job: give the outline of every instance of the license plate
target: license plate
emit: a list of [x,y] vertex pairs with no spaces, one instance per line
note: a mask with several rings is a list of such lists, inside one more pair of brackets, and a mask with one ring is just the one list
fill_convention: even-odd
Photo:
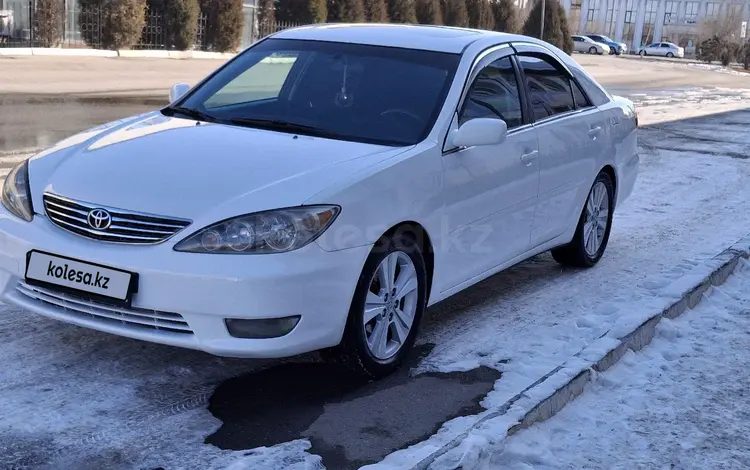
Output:
[[130,300],[130,295],[133,291],[134,274],[129,272],[62,256],[32,250],[28,255],[26,274],[27,281],[36,281],[40,283],[58,286],[126,302]]

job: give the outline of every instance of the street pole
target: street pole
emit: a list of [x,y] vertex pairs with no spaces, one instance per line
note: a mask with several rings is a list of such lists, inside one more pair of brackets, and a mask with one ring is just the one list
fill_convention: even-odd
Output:
[[545,18],[546,0],[542,0],[541,18],[540,35],[540,39],[543,40],[544,28]]

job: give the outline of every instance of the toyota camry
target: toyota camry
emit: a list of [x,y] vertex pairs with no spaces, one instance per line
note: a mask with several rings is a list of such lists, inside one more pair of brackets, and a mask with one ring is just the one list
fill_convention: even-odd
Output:
[[594,267],[606,249],[614,212],[633,191],[639,164],[636,142],[637,116],[632,101],[609,94],[567,54],[545,42],[524,36],[449,27],[359,24],[306,26],[282,31],[253,44],[193,87],[180,82],[170,90],[170,104],[162,109],[100,126],[65,139],[13,168],[3,186],[0,213],[0,285],[2,300],[47,317],[112,334],[234,357],[279,358],[318,350],[372,376],[383,376],[398,367],[413,345],[425,308],[523,260],[550,249],[557,262],[578,267]]

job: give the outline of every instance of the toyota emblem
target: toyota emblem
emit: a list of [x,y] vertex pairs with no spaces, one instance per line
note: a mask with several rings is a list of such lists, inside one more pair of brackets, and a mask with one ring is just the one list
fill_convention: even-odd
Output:
[[111,216],[109,212],[103,209],[94,209],[89,212],[87,217],[87,221],[90,227],[97,230],[105,230],[110,227],[111,223]]

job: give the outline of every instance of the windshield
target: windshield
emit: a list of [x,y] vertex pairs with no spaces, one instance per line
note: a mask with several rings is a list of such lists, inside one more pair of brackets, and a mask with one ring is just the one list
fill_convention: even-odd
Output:
[[417,50],[331,42],[277,39],[268,39],[249,49],[208,80],[178,105],[183,109],[187,108],[200,112],[192,114],[224,123],[314,135],[330,138],[396,146],[416,144],[428,135],[441,109],[460,59],[460,55]]
[[601,41],[606,42],[615,42],[609,38],[610,37],[604,36],[597,36],[599,37]]

